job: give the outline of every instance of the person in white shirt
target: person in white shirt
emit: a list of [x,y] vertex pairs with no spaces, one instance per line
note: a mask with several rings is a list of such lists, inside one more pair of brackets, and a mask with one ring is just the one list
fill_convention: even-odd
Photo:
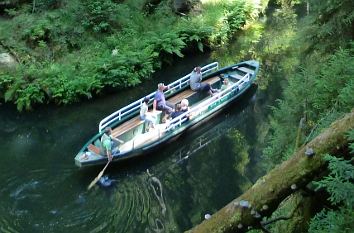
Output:
[[152,113],[148,111],[148,103],[150,99],[149,97],[145,97],[141,105],[140,114],[140,119],[148,123],[148,126],[152,128],[155,128],[156,117]]

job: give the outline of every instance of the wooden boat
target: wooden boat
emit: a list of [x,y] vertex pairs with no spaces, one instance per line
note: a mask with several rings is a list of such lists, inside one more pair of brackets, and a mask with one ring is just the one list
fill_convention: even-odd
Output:
[[[256,78],[256,75],[259,69],[259,63],[254,60],[250,60],[219,69],[219,64],[215,62],[202,67],[203,81],[209,83],[215,88],[220,88],[222,83],[222,79],[229,79],[229,85],[224,89],[211,96],[206,93],[201,93],[192,91],[189,86],[190,73],[168,85],[168,89],[165,93],[166,99],[169,103],[177,104],[183,99],[188,99],[190,104],[188,111],[175,118],[162,123],[162,114],[161,110],[156,112],[156,123],[154,129],[147,130],[147,124],[140,120],[139,113],[144,97],[114,112],[100,121],[98,133],[91,138],[82,148],[75,157],[75,164],[80,167],[92,165],[104,164],[107,162],[107,158],[103,151],[100,139],[103,134],[106,127],[112,128],[112,136],[121,140],[122,142],[118,147],[113,155],[112,161],[120,161],[142,155],[182,133],[192,126],[201,122],[223,108],[247,90],[252,84]],[[146,96],[150,97],[149,108],[151,108],[155,92]]]

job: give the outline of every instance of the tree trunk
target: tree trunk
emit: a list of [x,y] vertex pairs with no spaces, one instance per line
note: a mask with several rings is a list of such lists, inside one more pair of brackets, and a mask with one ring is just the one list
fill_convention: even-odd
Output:
[[[324,154],[336,154],[347,147],[348,142],[345,133],[350,129],[354,129],[354,108],[351,113],[346,114],[343,118],[336,121],[327,129],[306,145],[301,148],[288,160],[284,162],[272,170],[266,175],[258,180],[250,189],[217,212],[209,219],[204,221],[200,224],[188,231],[195,233],[209,233],[213,232],[224,233],[244,232],[248,231],[249,227],[257,228],[261,228],[261,221],[263,217],[268,216],[277,209],[280,202],[300,188],[303,187],[319,174],[321,170],[325,168],[326,163],[323,159]],[[308,148],[314,149],[315,155],[310,157],[304,154]]]
[[319,206],[323,202],[319,203],[318,195],[308,195],[306,192],[298,191],[280,204],[277,210],[272,214],[275,215],[281,213],[286,216],[290,217],[284,221],[271,222],[274,218],[276,221],[277,217],[272,216],[270,221],[263,222],[263,226],[267,223],[272,222],[269,225],[272,232],[278,232],[295,233],[308,232],[309,222],[315,213],[319,211]]

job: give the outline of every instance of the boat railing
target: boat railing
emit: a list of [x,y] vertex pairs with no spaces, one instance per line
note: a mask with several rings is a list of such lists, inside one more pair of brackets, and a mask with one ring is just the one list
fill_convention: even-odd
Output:
[[[204,101],[196,106],[191,108],[191,109],[177,117],[173,119],[169,122],[167,127],[163,129],[158,128],[157,134],[157,138],[159,139],[166,135],[164,134],[169,131],[173,130],[179,127],[185,122],[189,120],[189,118],[194,118],[201,114],[203,114],[208,108],[208,107],[212,105],[218,101],[223,99],[224,98],[228,98],[229,94],[230,96],[234,90],[239,91],[243,88],[246,83],[250,81],[250,74],[248,73],[235,83],[229,86],[229,87],[213,96],[205,101]],[[135,146],[140,144],[135,142],[135,139],[133,139],[132,144],[132,149],[135,149]]]
[[[115,122],[120,121],[124,119],[130,115],[131,113],[139,111],[141,105],[145,97],[144,97],[118,110],[101,120],[99,124],[99,133],[101,133],[103,129],[111,125]],[[188,74],[183,77],[168,85],[168,89],[165,93],[167,96],[172,94],[178,90],[179,90],[189,85],[189,82],[190,74]],[[219,69],[218,62],[214,62],[202,67],[201,71],[203,75],[205,75],[211,72]],[[156,92],[153,92],[146,96],[150,98],[150,101],[153,101],[155,93]]]
[[181,124],[188,120],[188,115],[194,117],[200,114],[210,106],[221,99],[222,98],[227,98],[227,96],[232,95],[231,91],[234,90],[241,90],[248,81],[249,83],[250,77],[250,73],[246,73],[241,79],[224,90],[218,93],[207,100],[202,102],[202,103],[191,109],[185,113],[182,114],[171,121],[169,125],[166,129],[166,131],[173,129],[178,126],[181,126]]
[[[168,85],[168,89],[169,90],[165,91],[165,95],[169,95],[189,85],[190,73]],[[218,62],[213,62],[201,68],[202,75],[204,76],[207,74],[219,69]]]

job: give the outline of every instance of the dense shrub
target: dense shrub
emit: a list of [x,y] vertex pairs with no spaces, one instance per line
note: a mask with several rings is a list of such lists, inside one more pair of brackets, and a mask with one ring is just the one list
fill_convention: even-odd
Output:
[[118,5],[110,0],[84,0],[83,3],[84,13],[81,19],[82,25],[87,28],[92,30],[97,33],[104,32],[110,32],[119,25],[117,21],[116,16],[118,14],[117,9]]
[[[338,49],[334,54],[327,57],[322,57],[315,55],[307,60],[307,65],[300,71],[296,74],[290,77],[288,85],[285,89],[283,100],[278,100],[278,105],[273,108],[273,116],[271,121],[271,125],[273,130],[270,136],[270,146],[265,149],[264,153],[266,157],[275,162],[281,160],[285,160],[295,150],[296,137],[301,118],[305,120],[301,128],[303,137],[301,143],[314,137],[322,128],[326,127],[342,113],[350,111],[353,106],[353,98],[351,93],[354,88],[353,83],[354,71],[353,66],[347,64],[354,64],[354,46],[349,49]],[[322,123],[327,122],[327,124]]]
[[[353,161],[348,161],[341,158],[337,158],[326,154],[326,159],[329,163],[329,168],[330,172],[328,176],[326,176],[320,181],[316,183],[318,189],[323,188],[330,194],[329,200],[333,206],[340,207],[338,210],[323,210],[317,214],[311,221],[309,228],[309,233],[334,232],[334,233],[347,232],[351,232],[354,228],[354,198],[352,194],[354,193],[354,186],[353,182],[354,176],[354,167],[352,164]],[[350,133],[349,140],[354,141],[354,129]],[[351,147],[353,148],[354,143],[351,143]],[[354,153],[353,149],[352,153]]]
[[[188,18],[178,16],[172,12],[171,7],[167,1],[163,1],[155,7],[153,12],[147,15],[143,13],[145,0],[124,1],[102,0],[68,1],[41,0],[19,3],[16,8],[8,10],[12,17],[11,21],[6,21],[0,29],[0,40],[18,54],[22,63],[16,71],[4,72],[0,78],[0,89],[4,93],[1,97],[6,101],[16,103],[19,110],[30,109],[36,104],[52,102],[63,104],[68,104],[77,101],[81,98],[91,98],[92,94],[100,92],[103,87],[123,88],[139,84],[142,80],[146,79],[165,62],[171,62],[175,56],[183,57],[183,51],[190,46],[195,46],[202,52],[205,46],[216,46],[221,43],[225,43],[227,39],[213,41],[213,37],[229,38],[231,34],[240,29],[244,24],[251,8],[247,6],[243,7],[245,0],[234,0],[227,4],[221,2],[212,9],[207,5],[203,5],[203,15],[192,15]],[[222,31],[217,25],[219,18],[232,29]],[[206,15],[210,16],[207,21],[200,19]],[[18,33],[14,33],[12,28],[16,28]]]

